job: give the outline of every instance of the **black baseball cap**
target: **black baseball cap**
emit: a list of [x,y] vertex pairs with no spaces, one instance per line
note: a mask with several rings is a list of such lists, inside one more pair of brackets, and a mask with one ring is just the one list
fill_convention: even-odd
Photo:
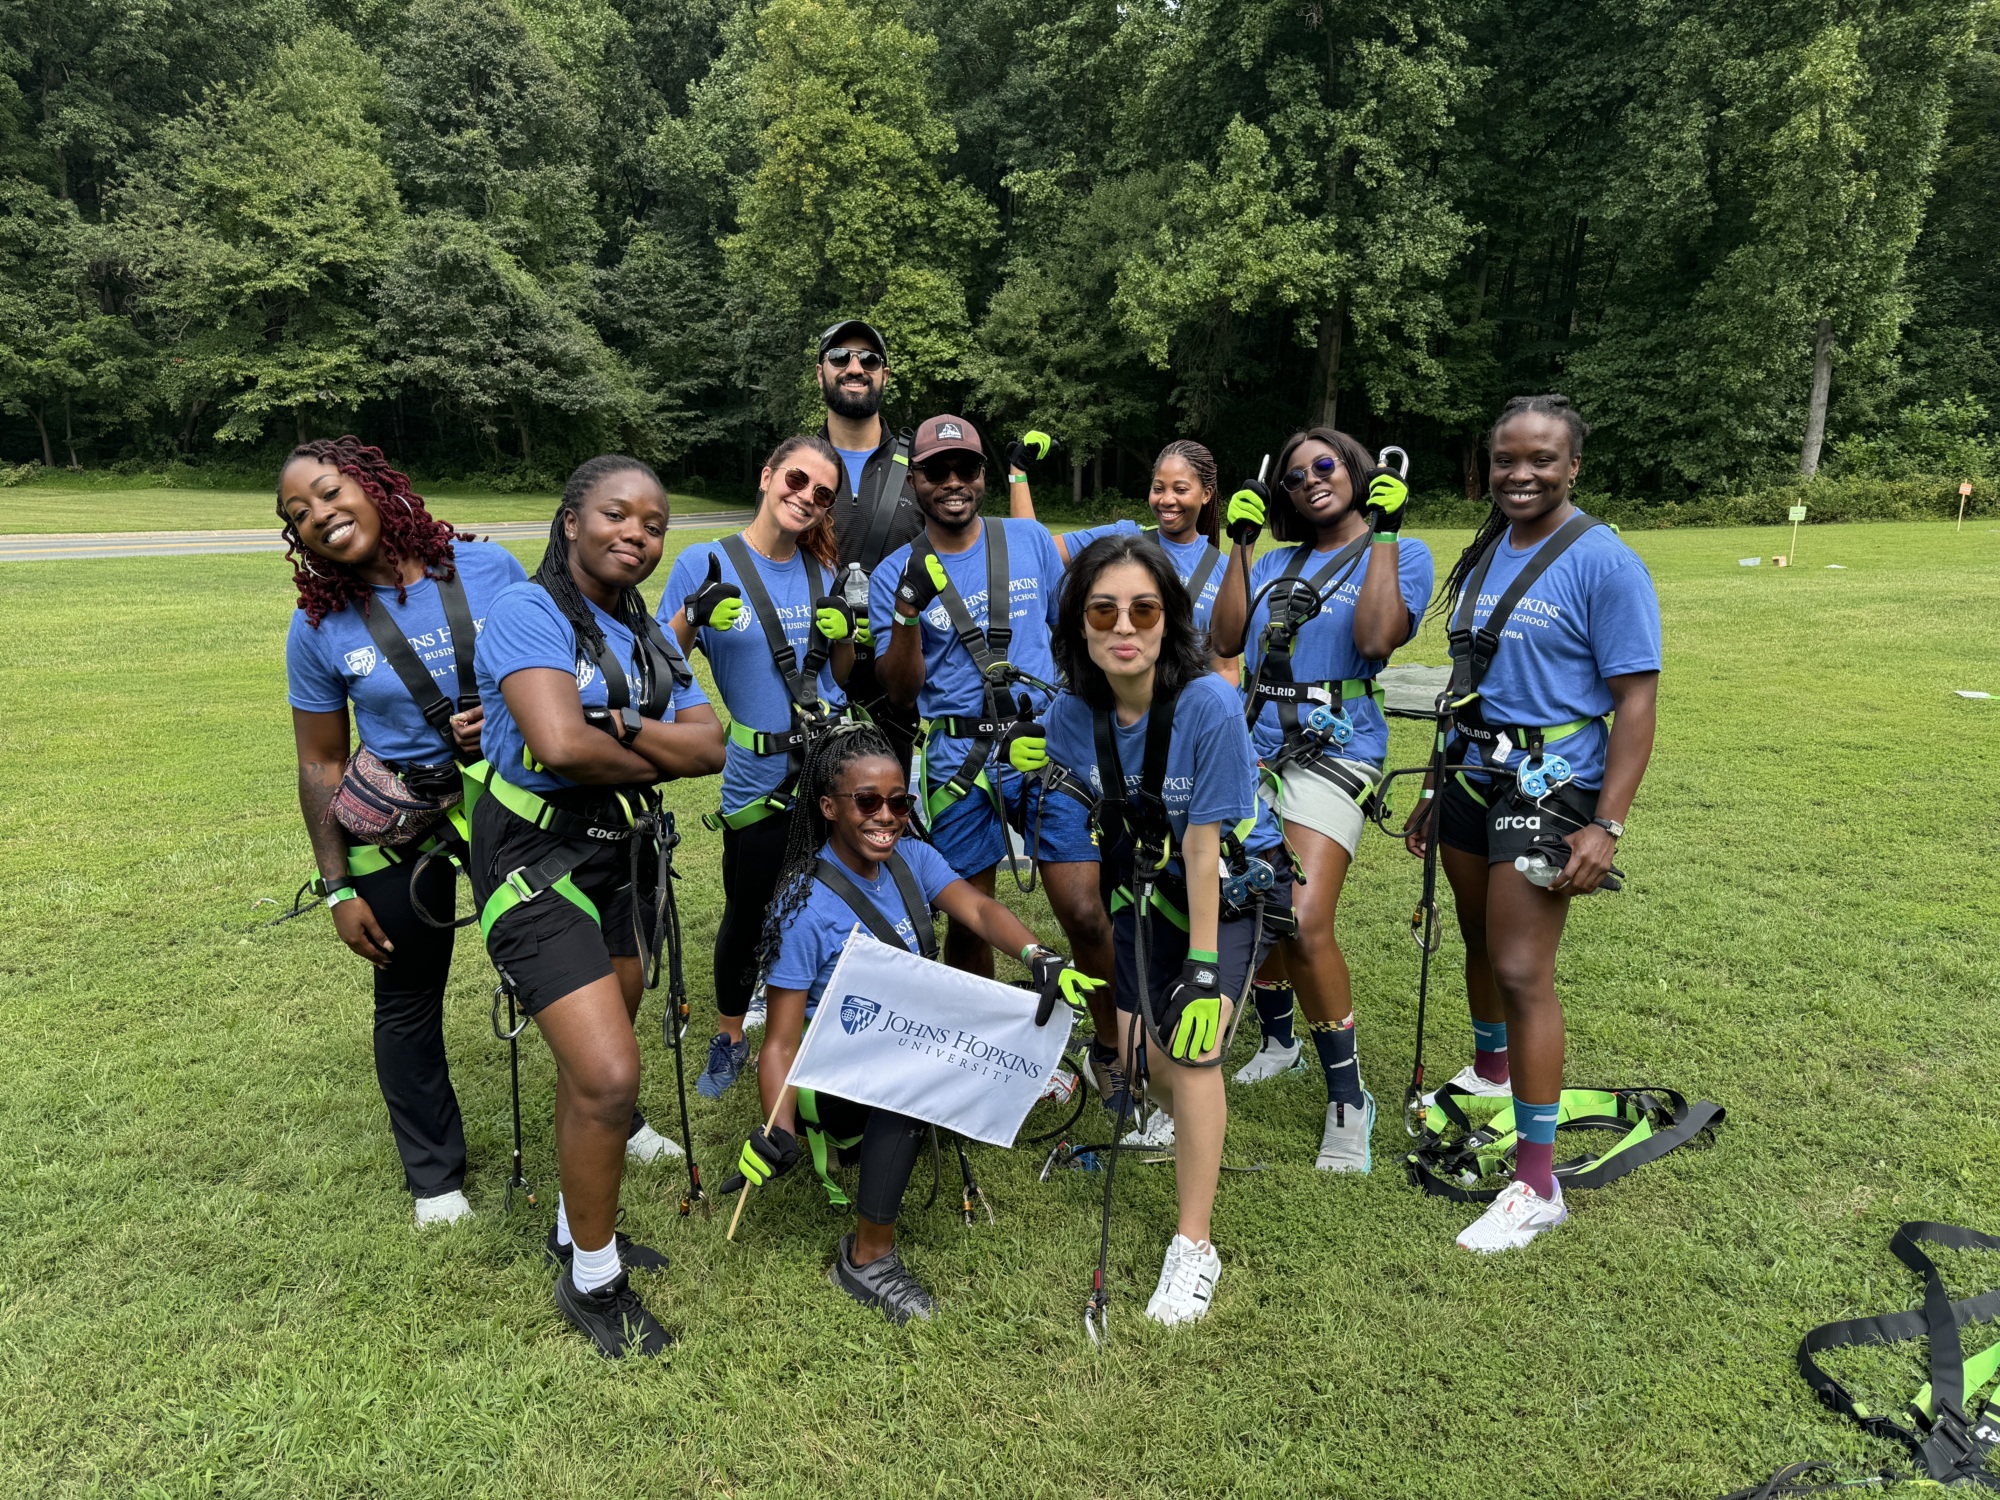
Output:
[[819,342],[819,356],[823,359],[828,350],[846,342],[851,335],[857,333],[865,337],[887,360],[888,354],[886,342],[878,331],[864,320],[852,319],[837,323],[826,330],[821,336]]

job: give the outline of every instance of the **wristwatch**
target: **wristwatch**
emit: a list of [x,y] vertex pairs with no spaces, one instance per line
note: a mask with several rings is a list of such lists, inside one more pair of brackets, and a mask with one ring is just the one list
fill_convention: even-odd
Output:
[[1622,838],[1624,831],[1624,824],[1617,820],[1601,817],[1593,817],[1590,822],[1606,831],[1616,840]]

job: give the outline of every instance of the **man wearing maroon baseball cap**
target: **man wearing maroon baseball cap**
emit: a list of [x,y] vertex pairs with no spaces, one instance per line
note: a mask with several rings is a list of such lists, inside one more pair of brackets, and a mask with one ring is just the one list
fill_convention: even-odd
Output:
[[[920,422],[911,443],[911,482],[925,527],[911,543],[887,555],[870,579],[870,614],[878,647],[877,679],[893,703],[914,706],[929,728],[916,795],[930,842],[960,876],[990,896],[1002,857],[1013,863],[1007,829],[1038,828],[1034,855],[1080,967],[1094,978],[1111,979],[1111,933],[1097,888],[1097,856],[1084,803],[1028,782],[1049,763],[1041,723],[1056,674],[1050,645],[1064,563],[1049,532],[1035,519],[980,517],[986,486],[986,451],[976,426],[961,416],[945,413]],[[950,925],[942,955],[952,967],[991,978],[992,950],[981,938]],[[1109,1047],[1118,1030],[1108,984],[1090,997],[1099,1035]]]

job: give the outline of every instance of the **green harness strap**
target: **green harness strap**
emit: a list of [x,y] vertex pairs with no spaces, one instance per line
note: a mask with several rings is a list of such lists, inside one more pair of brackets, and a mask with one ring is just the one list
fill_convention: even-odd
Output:
[[[500,917],[551,889],[579,907],[595,923],[602,926],[599,909],[574,883],[570,873],[590,856],[592,849],[567,847],[555,851],[533,866],[524,866],[509,873],[480,909],[479,923],[482,939],[487,939]],[[558,831],[571,822],[590,823],[549,803],[545,799],[494,774],[484,781],[486,791],[511,812],[539,829]],[[637,820],[626,793],[614,792],[630,827]]]
[[852,1201],[831,1175],[829,1148],[851,1149],[860,1144],[861,1136],[844,1139],[829,1136],[820,1122],[816,1090],[800,1089],[797,1095],[798,1117],[803,1124],[814,1169],[828,1195],[830,1205],[836,1208],[851,1207]]

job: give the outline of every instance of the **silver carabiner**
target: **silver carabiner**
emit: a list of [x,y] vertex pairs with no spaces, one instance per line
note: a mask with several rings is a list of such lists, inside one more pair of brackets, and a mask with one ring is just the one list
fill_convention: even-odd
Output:
[[1378,466],[1387,469],[1389,465],[1389,455],[1394,454],[1400,458],[1401,462],[1397,471],[1400,478],[1407,479],[1410,465],[1409,455],[1401,446],[1389,445],[1380,450],[1377,460]]

